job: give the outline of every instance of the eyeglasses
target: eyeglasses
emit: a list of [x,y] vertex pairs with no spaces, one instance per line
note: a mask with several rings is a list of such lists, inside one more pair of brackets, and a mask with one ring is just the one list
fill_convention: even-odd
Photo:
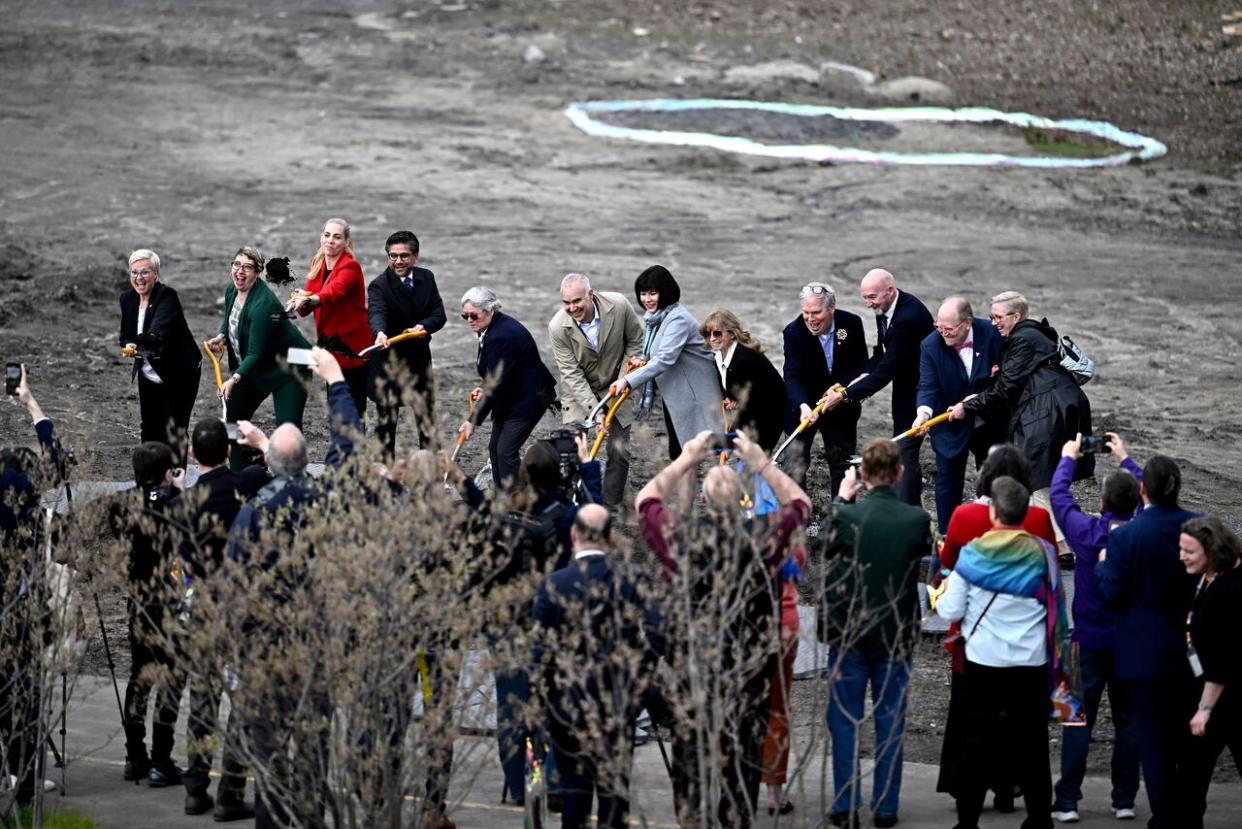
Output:
[[232,270],[250,273],[255,273],[258,269],[256,265],[250,263],[246,263],[238,261],[232,261],[231,266]]
[[155,274],[155,271],[151,269],[142,269],[140,270],[131,270],[129,273],[131,277],[142,278],[150,277]]
[[415,258],[413,253],[406,252],[404,253],[388,253],[387,256],[389,260],[398,261],[402,261]]
[[804,297],[810,295],[831,295],[833,292],[830,287],[821,283],[809,283],[801,288],[800,295]]
[[728,332],[721,330],[713,330],[704,332],[704,336],[708,338],[716,338],[718,337],[723,338]]
[[958,329],[968,321],[962,320],[955,324],[949,325],[936,324],[935,328],[942,333],[948,333]]
[[990,315],[990,319],[994,324],[1004,319],[1009,316],[1013,316],[1016,315],[1016,312],[1007,312],[1007,313],[999,315],[994,314]]
[[487,316],[486,314],[477,312],[464,312],[460,314],[461,319],[470,322],[477,321]]

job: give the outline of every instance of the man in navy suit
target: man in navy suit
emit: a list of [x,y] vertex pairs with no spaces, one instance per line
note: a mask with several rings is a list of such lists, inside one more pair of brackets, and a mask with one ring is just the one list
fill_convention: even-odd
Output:
[[865,335],[861,319],[854,314],[836,309],[834,289],[822,282],[810,282],[800,290],[801,316],[784,327],[784,362],[783,373],[788,402],[787,431],[791,434],[802,419],[811,423],[795,443],[798,458],[791,473],[800,486],[804,486],[815,434],[822,436],[826,461],[829,465],[832,493],[838,489],[857,447],[857,424],[861,410],[857,403],[845,403],[817,416],[812,410],[833,386],[847,386],[863,373],[867,358]]
[[536,596],[533,614],[537,627],[533,660],[539,668],[540,689],[547,704],[547,722],[563,797],[562,828],[589,827],[592,796],[598,794],[598,826],[626,827],[628,810],[628,792],[634,725],[645,680],[652,674],[659,646],[659,619],[643,595],[642,584],[623,562],[609,560],[614,544],[611,516],[603,505],[587,504],[578,509],[571,532],[575,561],[548,576]]
[[[916,417],[911,425],[915,429],[970,395],[977,394],[992,383],[993,370],[999,365],[1002,339],[987,319],[974,318],[971,306],[962,296],[951,296],[942,303],[936,316],[936,331],[926,336],[921,344]],[[977,468],[983,463],[991,444],[1004,441],[1003,425],[1007,417],[984,421],[976,417],[973,423],[966,420],[944,422],[929,431],[936,461],[935,501],[938,527],[943,535],[953,510],[961,503],[967,460],[973,454]]]
[[[898,291],[893,275],[885,269],[870,270],[863,278],[860,288],[864,304],[876,313],[877,342],[866,368],[867,373],[845,392],[831,395],[827,406],[831,409],[843,402],[861,402],[892,383],[892,421],[894,434],[907,430],[916,417],[916,401],[919,379],[920,347],[923,340],[934,328],[932,317],[925,305],[911,293]],[[902,501],[917,506],[921,505],[922,474],[919,459],[922,435],[902,441],[900,445],[904,473],[895,490]]]
[[1178,557],[1181,524],[1197,514],[1179,507],[1180,470],[1171,457],[1156,455],[1144,467],[1140,490],[1145,506],[1136,518],[1112,530],[1097,570],[1100,594],[1106,605],[1115,610],[1115,655],[1117,676],[1131,684],[1139,733],[1139,755],[1152,815],[1150,829],[1169,829],[1177,825],[1175,782],[1180,741],[1188,738],[1185,710],[1187,700],[1195,698],[1184,630],[1195,589],[1195,580],[1187,574]]
[[469,438],[476,427],[490,415],[493,423],[488,447],[494,485],[499,489],[515,485],[520,465],[520,450],[555,397],[555,379],[542,361],[536,344],[530,332],[518,321],[500,311],[501,304],[494,292],[484,287],[473,287],[463,295],[461,316],[478,338],[477,369],[483,385],[471,391],[471,399],[477,401],[473,413],[458,429]]
[[[427,448],[432,440],[435,426],[434,407],[434,389],[430,346],[431,336],[446,325],[446,312],[432,271],[417,266],[420,248],[416,235],[410,231],[398,231],[389,236],[385,245],[389,267],[367,286],[367,306],[369,326],[380,351],[371,357],[368,393],[377,405],[376,435],[389,458],[393,455],[400,407],[405,400],[413,404],[420,447]],[[408,329],[422,332],[426,335],[389,346],[389,339]],[[408,381],[413,395],[406,395],[401,385],[402,380]]]

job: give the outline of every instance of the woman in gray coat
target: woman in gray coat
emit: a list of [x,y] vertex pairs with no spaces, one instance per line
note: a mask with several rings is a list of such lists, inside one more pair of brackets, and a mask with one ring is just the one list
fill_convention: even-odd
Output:
[[661,265],[653,265],[639,275],[635,283],[635,293],[644,313],[645,332],[642,356],[646,364],[612,384],[611,394],[620,394],[628,385],[641,392],[639,419],[651,410],[657,387],[663,399],[665,420],[668,431],[670,459],[680,455],[682,443],[702,431],[723,429],[720,380],[712,354],[703,344],[695,317],[680,304],[680,288],[669,271]]

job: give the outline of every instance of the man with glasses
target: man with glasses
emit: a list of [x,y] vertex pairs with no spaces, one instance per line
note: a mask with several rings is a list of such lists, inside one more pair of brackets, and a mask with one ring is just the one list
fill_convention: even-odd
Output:
[[[368,394],[376,402],[378,417],[376,433],[388,458],[394,454],[399,410],[403,402],[413,406],[420,447],[428,447],[434,437],[434,389],[431,363],[430,338],[446,324],[446,312],[432,271],[416,266],[420,251],[418,238],[411,231],[398,231],[388,237],[385,246],[389,267],[370,284],[367,291],[369,324],[380,351],[372,357]],[[426,336],[406,340],[389,347],[389,339],[408,329],[424,332]]]
[[[561,401],[562,419],[565,424],[581,423],[608,393],[610,384],[623,375],[627,359],[640,357],[643,344],[643,324],[626,297],[619,293],[593,291],[589,280],[584,274],[572,273],[564,277],[560,286],[561,307],[548,324],[548,335],[561,379]],[[603,485],[604,505],[612,511],[622,505],[630,463],[629,428],[633,418],[634,401],[628,400],[617,413],[606,442],[607,460]]]
[[784,327],[784,377],[789,406],[786,431],[792,433],[800,421],[805,420],[810,424],[795,443],[798,451],[792,473],[799,486],[804,485],[815,433],[821,434],[826,461],[829,465],[832,492],[836,492],[857,446],[857,424],[861,411],[857,402],[843,402],[817,416],[813,409],[833,386],[847,386],[861,376],[867,361],[867,349],[862,321],[857,315],[836,309],[834,289],[822,282],[811,282],[800,289],[801,316]]
[[[867,367],[867,373],[846,391],[829,394],[828,409],[847,401],[860,403],[878,392],[892,383],[892,421],[894,434],[905,431],[916,417],[916,399],[919,380],[920,344],[934,328],[931,314],[923,303],[911,293],[897,290],[893,274],[878,267],[867,272],[859,286],[864,305],[876,313],[877,341]],[[902,441],[900,447],[904,473],[895,490],[902,501],[917,506],[921,504],[922,477],[919,456],[922,436]]]
[[[955,404],[990,387],[1000,362],[1002,339],[988,320],[973,317],[971,304],[961,296],[951,296],[942,303],[936,317],[936,330],[922,340],[916,417],[910,427],[917,428]],[[935,499],[938,530],[943,534],[953,511],[961,502],[968,458],[973,455],[977,468],[983,463],[992,444],[1004,441],[1005,434],[996,424],[1004,422],[1004,416],[994,416],[985,421],[980,418],[943,423],[929,431],[936,462]]]

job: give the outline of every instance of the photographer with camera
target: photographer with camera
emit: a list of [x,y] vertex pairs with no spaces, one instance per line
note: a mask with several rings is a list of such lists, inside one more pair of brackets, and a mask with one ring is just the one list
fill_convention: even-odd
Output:
[[[1109,431],[1102,436],[1078,435],[1065,443],[1050,485],[1050,499],[1054,517],[1075,557],[1073,606],[1073,640],[1078,643],[1087,727],[1062,727],[1061,777],[1056,784],[1052,817],[1059,822],[1076,822],[1088,751],[1103,691],[1107,685],[1115,731],[1112,758],[1112,808],[1118,819],[1132,818],[1139,782],[1139,758],[1137,724],[1130,687],[1116,675],[1114,614],[1105,605],[1099,590],[1096,568],[1111,531],[1132,519],[1141,502],[1139,485],[1143,477],[1142,469],[1128,454],[1120,435]],[[1081,455],[1107,452],[1119,461],[1122,468],[1106,477],[1101,491],[1099,516],[1086,514],[1076,502],[1070,488]]]
[[[573,555],[571,532],[579,506],[570,493],[565,473],[567,465],[580,476],[591,501],[602,501],[602,475],[599,462],[590,460],[585,433],[570,436],[565,429],[557,431],[557,445],[548,440],[537,441],[527,451],[519,467],[516,489],[492,506],[492,536],[485,542],[490,550],[475,581],[486,590],[502,590],[533,573],[545,575],[569,565]],[[488,633],[488,644],[498,664],[494,672],[497,696],[497,735],[506,788],[519,804],[524,802],[524,746],[528,735],[519,712],[531,699],[530,678],[525,666],[496,652],[501,639],[494,630]],[[449,459],[445,466],[450,478],[460,489],[471,510],[485,509],[486,495]],[[505,596],[513,605],[513,626],[519,627],[529,617],[534,591],[518,590]],[[570,438],[576,451],[576,458],[565,456]]]
[[59,451],[53,435],[53,425],[28,389],[25,366],[9,363],[6,372],[6,393],[24,406],[31,417],[46,464],[41,475],[39,455],[25,447],[4,447],[0,452],[0,609],[0,692],[0,748],[8,768],[0,767],[0,773],[15,777],[15,800],[20,806],[33,802],[42,752],[38,734],[40,704],[39,659],[40,618],[38,598],[42,559],[33,553],[38,524],[39,493],[45,484],[60,480]]

